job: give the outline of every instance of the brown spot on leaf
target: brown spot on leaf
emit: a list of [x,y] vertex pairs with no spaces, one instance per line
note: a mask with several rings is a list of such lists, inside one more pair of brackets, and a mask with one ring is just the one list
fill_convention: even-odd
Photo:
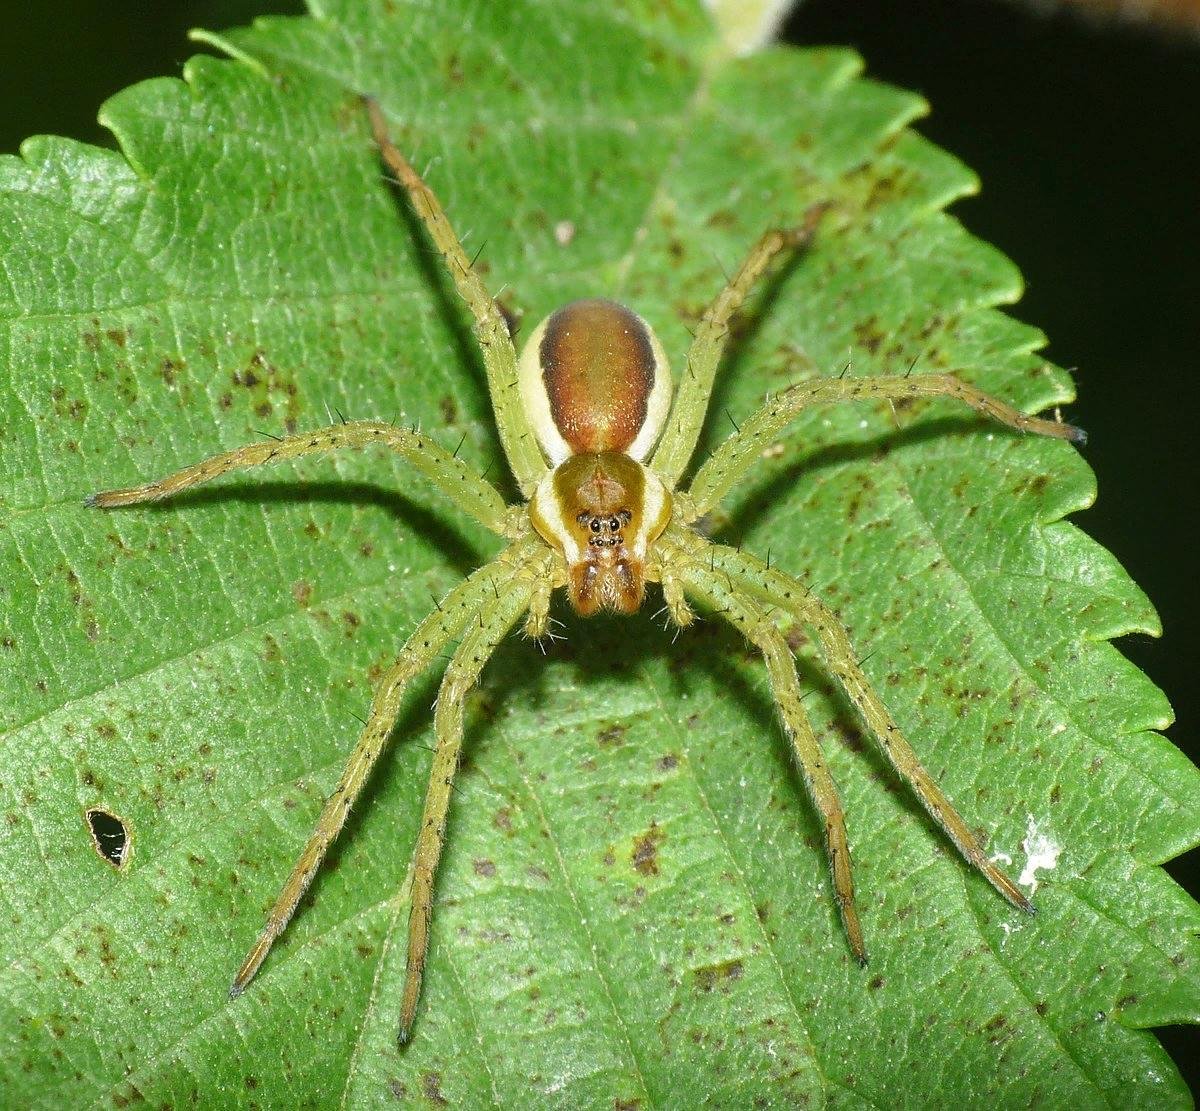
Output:
[[[258,349],[251,356],[247,367],[232,374],[230,380],[234,386],[250,391],[254,413],[261,418],[269,417],[274,411],[273,399],[282,401],[285,406],[284,426],[289,431],[294,430],[298,411],[298,390],[295,382],[286,377],[282,371],[270,362],[262,349]],[[222,408],[226,407],[224,396],[221,400]]]
[[51,397],[56,415],[61,418],[82,421],[86,415],[88,408],[87,402],[80,399],[74,399],[67,397],[66,392],[62,386],[55,386],[51,391]]
[[740,957],[728,961],[695,969],[693,973],[698,990],[709,993],[720,986],[725,986],[730,982],[740,980],[744,974],[744,966]]
[[440,1106],[448,1106],[449,1102],[440,1090],[441,1077],[439,1073],[431,1072],[422,1074],[421,1079],[423,1095],[431,1102]]
[[855,345],[866,349],[872,356],[877,352],[885,337],[881,329],[880,321],[877,316],[873,315],[854,325]]
[[804,630],[798,625],[791,625],[785,630],[784,635],[789,648],[794,653],[808,642],[808,637]]
[[597,741],[601,747],[616,747],[622,745],[628,726],[618,723],[606,727],[597,733]]
[[641,875],[658,875],[660,871],[657,858],[658,847],[665,839],[665,835],[661,828],[656,823],[652,823],[649,829],[643,834],[635,838],[631,858],[634,869]]

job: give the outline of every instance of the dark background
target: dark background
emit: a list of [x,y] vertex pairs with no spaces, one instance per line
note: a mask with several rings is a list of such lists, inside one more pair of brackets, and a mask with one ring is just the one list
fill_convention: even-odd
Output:
[[[784,30],[789,42],[853,44],[865,57],[871,76],[923,93],[934,108],[919,130],[974,168],[984,183],[983,195],[956,204],[954,211],[973,232],[1007,252],[1024,271],[1028,291],[1015,312],[1050,335],[1049,358],[1075,370],[1081,400],[1069,412],[1091,435],[1084,453],[1099,477],[1099,501],[1074,520],[1115,554],[1155,602],[1163,618],[1164,638],[1126,637],[1120,647],[1168,693],[1180,719],[1169,735],[1195,758],[1198,751],[1200,616],[1191,532],[1197,506],[1194,437],[1200,391],[1200,40],[1175,38],[1145,28],[1091,26],[1065,12],[1047,16],[1000,0],[811,0],[798,8]],[[187,28],[235,26],[267,12],[300,13],[301,4],[273,0],[66,0],[45,4],[0,0],[5,35],[0,42],[0,152],[12,152],[29,133],[51,132],[107,145],[109,137],[94,121],[102,99],[141,78],[173,74],[198,47],[185,41]],[[1164,1041],[1196,1092],[1200,1084],[1194,1029],[1163,1030]],[[1167,867],[1195,895],[1200,889],[1198,853]]]

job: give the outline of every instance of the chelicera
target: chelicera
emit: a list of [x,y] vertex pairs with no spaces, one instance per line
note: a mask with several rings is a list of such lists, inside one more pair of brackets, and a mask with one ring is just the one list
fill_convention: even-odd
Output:
[[237,469],[347,448],[382,445],[400,454],[456,505],[508,542],[498,556],[465,579],[418,625],[377,687],[364,729],[233,985],[231,997],[242,993],[285,928],[392,732],[406,686],[458,640],[440,686],[434,716],[436,745],[412,867],[406,974],[398,1040],[407,1042],[416,1013],[429,937],[435,878],[463,736],[464,700],[493,652],[522,617],[529,637],[548,635],[552,592],[563,587],[577,613],[637,611],[651,582],[661,586],[670,620],[683,629],[694,622],[693,602],[733,624],[760,651],[803,781],[822,824],[837,905],[852,954],[865,964],[866,948],[856,907],[843,808],[803,706],[794,659],[778,621],[791,618],[810,628],[831,672],[893,767],[965,858],[1015,907],[1032,913],[1032,905],[1010,878],[988,858],[980,841],[923,766],[861,669],[847,633],[833,612],[795,578],[746,552],[712,542],[695,527],[747,473],[763,451],[797,414],[815,404],[949,397],[1014,430],[1081,442],[1083,431],[1066,423],[1029,416],[952,375],[841,376],[802,381],[769,399],[703,462],[685,489],[680,484],[699,436],[732,317],[777,256],[807,244],[816,222],[764,233],[701,318],[675,390],[665,353],[648,323],[627,307],[602,299],[576,301],[553,313],[533,331],[518,358],[506,321],[473,268],[435,195],[390,141],[380,106],[366,101],[377,147],[439,251],[473,318],[501,442],[524,501],[510,506],[484,477],[420,432],[374,421],[353,421],[220,454],[146,485],[94,494],[87,504],[108,509],[159,500]]

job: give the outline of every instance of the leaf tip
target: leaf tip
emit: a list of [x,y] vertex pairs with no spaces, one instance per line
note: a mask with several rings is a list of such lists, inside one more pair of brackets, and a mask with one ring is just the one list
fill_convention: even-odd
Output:
[[[218,33],[201,28],[191,28],[186,35],[189,41],[207,46],[216,51],[244,64],[264,79],[270,80],[271,75],[268,69],[260,60],[239,47],[228,38]],[[185,78],[188,69],[185,65]]]

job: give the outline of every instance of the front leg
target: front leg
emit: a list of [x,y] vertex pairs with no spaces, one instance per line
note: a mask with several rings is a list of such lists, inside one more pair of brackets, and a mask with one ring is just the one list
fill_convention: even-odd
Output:
[[402,697],[410,682],[432,664],[442,650],[501,589],[508,590],[513,573],[509,565],[513,557],[528,550],[529,544],[515,546],[495,561],[483,567],[454,590],[417,627],[406,642],[397,659],[376,689],[368,718],[334,790],[327,799],[309,839],[277,897],[264,926],[238,972],[230,990],[231,999],[241,995],[260,968],[278,937],[283,933],[359,795],[387,743],[400,709]]
[[161,500],[217,478],[229,472],[316,454],[326,454],[345,448],[358,449],[378,444],[401,455],[457,506],[490,530],[504,536],[511,535],[508,507],[497,490],[466,463],[419,432],[372,420],[343,422],[314,431],[253,444],[213,456],[159,479],[139,486],[94,493],[84,500],[86,505],[101,508],[116,508]]
[[918,398],[953,398],[997,422],[1019,431],[1082,443],[1087,438],[1083,430],[1070,424],[1030,416],[952,375],[935,375],[820,378],[794,385],[769,400],[718,447],[698,471],[690,488],[689,512],[695,514],[682,522],[686,524],[710,512],[744,475],[776,436],[800,413],[813,405],[857,400],[908,400]]

